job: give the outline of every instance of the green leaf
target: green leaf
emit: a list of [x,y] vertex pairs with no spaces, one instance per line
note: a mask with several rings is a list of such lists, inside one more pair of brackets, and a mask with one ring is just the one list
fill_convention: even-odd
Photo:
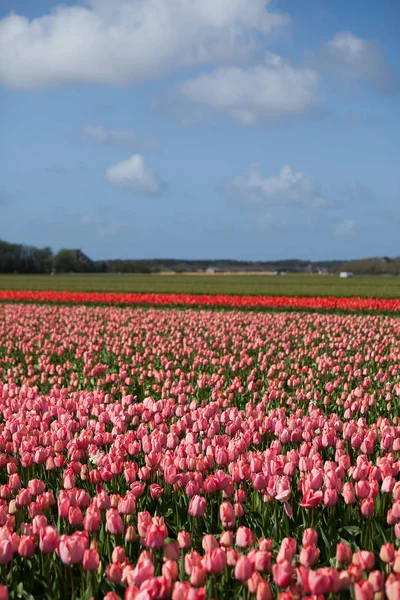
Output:
[[341,530],[342,531],[346,531],[351,537],[355,537],[361,534],[361,528],[357,526],[351,525],[347,525],[349,526],[343,526]]
[[321,535],[327,548],[329,548],[331,546],[332,540],[329,540],[323,528],[321,528]]

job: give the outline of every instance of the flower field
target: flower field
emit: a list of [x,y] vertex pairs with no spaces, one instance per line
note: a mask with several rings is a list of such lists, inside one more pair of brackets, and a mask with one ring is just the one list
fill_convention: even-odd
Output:
[[[220,296],[215,305],[234,308],[226,311],[116,307],[111,304],[154,303],[154,296],[116,300],[114,294],[89,294],[92,303],[112,306],[84,306],[82,294],[39,292],[2,292],[1,300],[48,301],[54,304],[0,304],[0,599],[37,598],[129,600],[268,599],[292,600],[311,599],[399,600],[400,596],[400,412],[400,322],[395,316],[288,312],[242,312],[235,307],[336,308],[351,310],[399,310],[399,300],[365,300],[369,306],[360,306],[361,299],[340,299],[292,298],[293,304],[258,304],[242,296]],[[190,304],[186,295],[167,302],[166,295],[159,305]]]
[[390,298],[344,297],[328,296],[322,297],[314,296],[274,296],[260,295],[256,296],[225,294],[212,294],[134,293],[47,291],[19,290],[0,290],[0,301],[81,304],[114,305],[144,305],[169,307],[178,306],[187,306],[221,308],[256,309],[290,309],[315,310],[399,312],[400,308],[400,298]]

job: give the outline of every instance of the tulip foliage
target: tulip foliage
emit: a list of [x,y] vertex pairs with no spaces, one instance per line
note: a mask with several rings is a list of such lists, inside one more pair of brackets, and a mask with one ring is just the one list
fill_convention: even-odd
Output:
[[400,599],[400,366],[400,320],[385,315],[338,315],[314,313],[216,312],[211,310],[98,307],[24,304],[0,305],[0,600],[20,598],[182,600],[244,598],[288,600],[350,598],[357,600]]

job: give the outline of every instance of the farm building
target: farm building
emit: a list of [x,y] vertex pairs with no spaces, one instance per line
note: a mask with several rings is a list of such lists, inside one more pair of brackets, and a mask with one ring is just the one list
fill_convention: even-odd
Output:
[[340,272],[340,278],[348,278],[353,276],[353,274],[354,273],[350,272],[342,271],[344,272]]

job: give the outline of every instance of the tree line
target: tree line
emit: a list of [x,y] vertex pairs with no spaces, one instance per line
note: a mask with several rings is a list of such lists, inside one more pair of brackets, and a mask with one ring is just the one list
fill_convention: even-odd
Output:
[[54,258],[51,248],[47,247],[43,248],[38,248],[31,246],[15,244],[0,240],[0,272],[7,273],[11,273],[15,272],[22,273],[48,273],[52,271]]
[[22,244],[15,244],[0,240],[0,273],[40,274],[61,273],[150,273],[151,269],[147,266],[133,261],[127,260],[93,261],[79,250],[62,249],[54,255],[51,247],[39,248]]
[[400,257],[393,258],[385,257],[380,258],[369,258],[349,261],[342,263],[339,270],[342,271],[349,271],[356,275],[400,275]]
[[385,257],[346,261],[316,261],[312,262],[295,259],[276,261],[199,260],[154,259],[132,260],[109,260],[93,261],[80,250],[62,249],[55,254],[50,247],[39,248],[28,245],[11,243],[0,240],[0,273],[42,274],[59,273],[156,273],[162,271],[173,271],[179,273],[198,271],[204,271],[210,268],[223,272],[248,271],[254,272],[277,271],[292,273],[313,272],[337,273],[341,271],[348,271],[361,275],[400,275],[400,257],[394,258]]

